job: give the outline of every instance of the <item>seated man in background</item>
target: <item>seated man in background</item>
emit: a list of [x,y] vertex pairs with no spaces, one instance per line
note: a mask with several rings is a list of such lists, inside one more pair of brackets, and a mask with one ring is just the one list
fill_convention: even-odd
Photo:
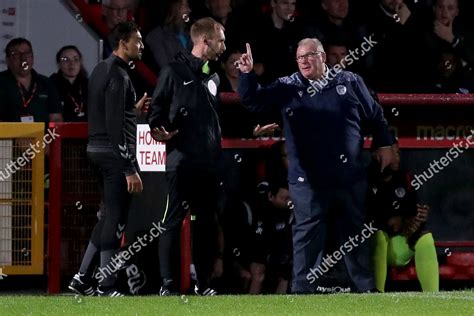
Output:
[[21,38],[13,38],[7,45],[5,50],[8,69],[0,73],[0,121],[13,122],[45,122],[47,127],[48,121],[57,122],[63,121],[61,106],[58,94],[54,87],[53,83],[46,77],[38,73],[33,69],[34,61],[34,57],[31,43],[27,39]]
[[457,93],[466,94],[474,92],[474,74],[466,69],[466,67],[462,67],[462,61],[453,51],[448,49],[449,50],[437,54],[437,66],[429,88],[429,93]]
[[460,66],[472,70],[474,66],[474,35],[468,26],[464,25],[458,18],[460,11],[458,0],[434,0],[433,7],[434,18],[431,25],[427,23],[426,30],[422,38],[422,52],[426,59],[423,61],[429,63],[430,75],[437,71],[437,56],[443,52],[450,51],[456,58],[460,60]]
[[291,222],[293,217],[289,202],[289,196],[288,185],[285,179],[276,180],[269,183],[269,190],[264,201],[257,207],[254,213],[254,237],[252,261],[250,265],[251,281],[249,294],[260,294],[264,289],[264,280],[269,293],[282,294],[286,294],[291,276],[293,257]]
[[417,204],[415,190],[410,184],[409,174],[400,170],[399,146],[396,142],[392,147],[397,158],[384,172],[380,174],[380,167],[375,160],[369,168],[369,193],[368,200],[370,217],[375,222],[374,226],[379,229],[375,234],[375,246],[373,254],[376,287],[379,291],[384,292],[387,272],[387,266],[406,266],[414,256],[415,260],[416,270],[418,279],[424,292],[435,292],[439,290],[439,270],[435,246],[432,234],[425,227],[430,208],[426,205]]

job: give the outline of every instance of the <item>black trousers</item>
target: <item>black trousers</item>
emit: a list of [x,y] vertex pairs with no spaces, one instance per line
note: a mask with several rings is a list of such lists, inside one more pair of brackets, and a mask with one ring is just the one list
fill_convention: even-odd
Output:
[[216,171],[204,169],[186,168],[181,167],[176,171],[166,173],[169,191],[168,196],[168,206],[163,219],[163,226],[166,230],[160,235],[159,246],[159,253],[161,274],[163,279],[171,279],[175,281],[174,287],[179,279],[180,263],[180,235],[182,222],[189,210],[196,217],[192,224],[192,240],[193,260],[196,270],[198,286],[204,289],[209,287],[209,281],[212,271],[217,249],[217,220],[216,222],[218,199],[218,179]]
[[128,192],[126,179],[121,167],[121,161],[111,152],[88,152],[88,156],[91,161],[97,168],[101,175],[103,183],[105,212],[95,227],[101,228],[101,233],[93,231],[92,236],[95,240],[91,240],[95,245],[100,247],[101,250],[109,250],[119,248],[127,220],[131,201],[132,194]]
[[[87,153],[90,160],[94,166],[100,173],[103,183],[105,210],[101,215],[98,222],[93,229],[90,242],[100,251],[100,268],[108,267],[111,272],[114,272],[110,259],[118,252],[128,218],[128,213],[131,202],[132,194],[128,192],[126,179],[121,166],[122,162],[117,158],[113,152],[94,152],[88,151]],[[115,282],[115,273],[104,273],[105,282],[100,282],[107,286],[112,286]]]

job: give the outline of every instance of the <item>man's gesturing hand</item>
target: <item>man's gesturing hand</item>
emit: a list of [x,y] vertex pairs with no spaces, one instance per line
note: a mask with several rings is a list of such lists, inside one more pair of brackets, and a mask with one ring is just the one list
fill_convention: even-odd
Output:
[[252,71],[253,69],[253,59],[250,44],[246,42],[246,53],[242,54],[242,55],[238,63],[238,69],[243,73],[248,73]]
[[275,130],[279,128],[279,125],[275,123],[271,123],[264,126],[260,126],[259,124],[254,128],[253,135],[256,137],[268,135],[272,135]]
[[418,221],[422,222],[426,222],[428,219],[428,215],[430,211],[430,207],[427,205],[425,205],[417,204],[417,213],[416,217]]
[[160,128],[156,127],[151,130],[151,135],[154,140],[161,142],[166,141],[170,139],[179,132],[177,130],[170,132],[166,131],[166,130],[162,125]]
[[377,160],[380,163],[381,167],[380,173],[381,171],[382,173],[385,168],[390,166],[390,164],[394,161],[395,157],[393,150],[391,147],[380,147],[382,148],[378,148],[375,152],[375,156]]
[[127,186],[127,188],[128,192],[133,193],[138,193],[142,192],[143,188],[142,180],[141,179],[138,173],[135,173],[135,174],[128,176],[126,176]]
[[139,114],[142,112],[146,112],[151,102],[151,97],[148,97],[146,91],[143,96],[135,105],[136,110]]

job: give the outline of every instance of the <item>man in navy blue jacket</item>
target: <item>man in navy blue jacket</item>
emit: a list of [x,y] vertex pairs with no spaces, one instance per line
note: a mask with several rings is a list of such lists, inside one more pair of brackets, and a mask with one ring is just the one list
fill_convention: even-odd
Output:
[[[253,62],[250,44],[237,65],[241,72],[239,91],[243,105],[251,111],[263,111],[277,108],[282,112],[289,162],[289,188],[295,214],[293,233],[294,262],[292,293],[315,293],[316,280],[322,273],[322,265],[326,266],[344,259],[351,281],[359,293],[375,290],[373,273],[370,269],[368,243],[363,243],[370,236],[357,237],[367,228],[365,202],[367,191],[366,171],[362,156],[365,131],[373,134],[376,156],[380,162],[382,170],[391,163],[394,156],[390,146],[393,142],[381,107],[370,95],[360,76],[340,69],[329,69],[324,62],[326,58],[322,44],[316,39],[303,39],[298,45],[296,58],[300,72],[279,79],[265,88],[258,85],[256,74],[252,71]],[[343,216],[336,222],[339,250],[323,259],[326,231],[327,212],[336,207],[341,208]]]

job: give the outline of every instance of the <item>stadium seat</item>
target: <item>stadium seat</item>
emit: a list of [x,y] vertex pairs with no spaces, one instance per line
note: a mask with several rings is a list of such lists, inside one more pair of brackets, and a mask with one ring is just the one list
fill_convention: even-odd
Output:
[[[453,251],[451,254],[446,256],[446,263],[440,265],[439,270],[440,280],[474,280],[474,252],[470,251]],[[394,281],[398,281],[417,280],[415,264],[413,260],[405,267],[391,268],[389,271],[389,278]],[[472,243],[468,242],[437,242],[435,246],[442,247],[472,247]]]

